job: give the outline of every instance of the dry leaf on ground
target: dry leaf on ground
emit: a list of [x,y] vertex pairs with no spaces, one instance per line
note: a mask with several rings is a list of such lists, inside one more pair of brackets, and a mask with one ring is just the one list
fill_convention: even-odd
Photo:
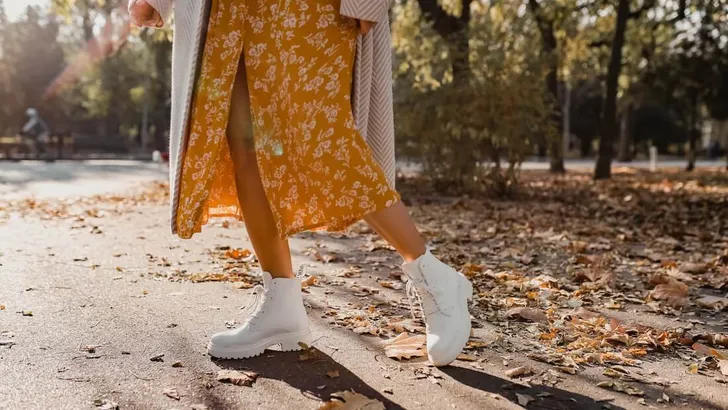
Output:
[[706,273],[709,268],[708,264],[702,263],[685,263],[680,266],[680,271],[691,274],[701,274]]
[[715,349],[711,348],[700,343],[694,343],[692,346],[693,350],[702,354],[713,357],[717,359],[723,360],[727,360],[728,356]]
[[331,394],[332,399],[321,404],[318,409],[321,410],[384,410],[385,408],[384,404],[378,400],[372,399],[358,393],[351,391],[344,391]]
[[718,367],[722,375],[727,376],[728,376],[728,359],[726,360],[719,360],[718,363]]
[[168,388],[163,391],[163,394],[166,395],[166,396],[176,400],[180,400],[180,395],[176,388]]
[[426,335],[420,335],[410,336],[405,331],[394,338],[385,341],[385,353],[388,357],[398,359],[409,359],[413,357],[422,357],[426,356],[425,346],[426,340]]
[[119,405],[115,402],[108,399],[97,399],[92,403],[100,410],[119,410]]
[[661,300],[673,307],[684,307],[689,301],[688,297],[689,289],[687,285],[673,278],[662,275],[656,275],[650,279],[650,283],[658,285],[650,292],[650,298],[657,300]]
[[404,284],[402,282],[394,281],[380,281],[379,284],[383,287],[392,289],[396,290],[400,290],[404,288]]
[[728,298],[723,297],[709,296],[704,296],[697,300],[696,303],[699,306],[708,309],[712,309],[717,311],[721,311],[728,308]]
[[317,277],[312,275],[307,278],[301,281],[302,288],[306,288],[306,287],[315,285],[317,282]]
[[531,369],[530,368],[525,366],[521,366],[521,367],[514,368],[509,370],[505,372],[505,375],[510,378],[513,378],[525,375],[529,375],[533,373]]
[[518,404],[524,407],[527,407],[529,403],[535,400],[535,398],[529,395],[517,393],[515,393],[517,398]]
[[236,248],[234,249],[230,249],[225,252],[225,257],[232,259],[238,260],[243,259],[250,257],[252,254],[251,250],[245,249]]
[[630,385],[611,380],[603,381],[597,384],[597,386],[603,388],[607,389],[611,389],[615,391],[625,393],[629,395],[636,396],[644,396],[644,391]]
[[217,380],[221,382],[250,387],[254,383],[258,376],[258,374],[254,372],[250,371],[243,371],[229,370],[220,370],[217,376]]
[[506,315],[509,319],[518,318],[525,320],[529,320],[535,322],[547,322],[548,318],[545,313],[540,310],[534,308],[524,307],[518,307],[510,309],[506,312]]

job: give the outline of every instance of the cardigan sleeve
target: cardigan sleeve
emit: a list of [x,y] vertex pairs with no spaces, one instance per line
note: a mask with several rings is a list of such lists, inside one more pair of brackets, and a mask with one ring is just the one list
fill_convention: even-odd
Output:
[[[173,8],[173,0],[146,0],[160,15],[162,21],[166,22],[170,16]],[[129,7],[131,7],[135,0],[129,0]]]
[[342,0],[341,3],[340,13],[345,16],[360,20],[364,20],[378,23],[384,21],[387,15],[387,12],[391,4],[391,0]]

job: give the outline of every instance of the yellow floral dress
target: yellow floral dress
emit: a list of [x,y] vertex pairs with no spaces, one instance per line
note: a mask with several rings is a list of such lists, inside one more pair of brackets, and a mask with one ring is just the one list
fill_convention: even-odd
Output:
[[303,231],[318,229],[341,230],[365,216],[396,203],[399,197],[372,156],[368,146],[355,127],[350,101],[357,31],[355,22],[339,14],[340,0],[213,0],[200,73],[196,85],[182,170],[177,228],[180,237],[189,238],[200,230],[210,217],[232,217],[243,220],[236,189],[233,164],[226,134],[232,91],[239,61],[243,52],[249,89],[256,154],[262,182],[281,238]]

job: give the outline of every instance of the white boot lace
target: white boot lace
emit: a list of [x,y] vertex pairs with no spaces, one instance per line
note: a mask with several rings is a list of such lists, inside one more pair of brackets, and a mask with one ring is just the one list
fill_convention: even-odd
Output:
[[418,291],[415,286],[413,281],[409,278],[406,282],[406,294],[408,298],[409,302],[409,308],[413,319],[417,319],[416,314],[415,303],[419,309],[419,310],[423,318],[425,316],[421,298]]
[[251,304],[245,307],[244,311],[244,315],[246,318],[243,324],[250,324],[252,320],[256,317],[259,309],[263,305],[265,298],[266,291],[264,287],[260,285],[257,285],[253,288],[254,298]]

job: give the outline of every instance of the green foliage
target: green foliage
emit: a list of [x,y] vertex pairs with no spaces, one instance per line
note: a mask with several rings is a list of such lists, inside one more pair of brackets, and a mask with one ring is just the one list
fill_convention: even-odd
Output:
[[158,147],[163,147],[169,119],[169,95],[171,44],[171,30],[134,30],[117,51],[90,65],[79,64],[80,69],[52,95],[45,94],[47,87],[60,77],[64,71],[87,58],[89,39],[102,30],[109,21],[114,22],[115,32],[127,25],[119,8],[126,0],[54,0],[51,5],[52,15],[39,8],[31,8],[19,21],[4,22],[4,13],[0,2],[0,98],[4,103],[0,108],[0,134],[15,134],[24,120],[24,110],[30,106],[37,107],[55,132],[71,132],[93,136],[100,140],[110,137],[118,144],[137,145],[144,110],[148,113],[149,125]]
[[473,11],[469,40],[470,77],[463,80],[454,80],[448,52],[444,52],[443,38],[434,35],[431,26],[422,22],[422,17],[411,4],[397,8],[394,29],[396,60],[399,67],[395,83],[397,133],[405,154],[421,156],[427,175],[434,180],[439,188],[470,191],[488,189],[498,194],[509,194],[514,190],[520,164],[533,149],[533,139],[537,136],[552,137],[556,132],[550,119],[552,107],[546,96],[544,85],[545,65],[538,55],[527,51],[536,34],[524,19],[519,19],[519,9],[504,3]]

